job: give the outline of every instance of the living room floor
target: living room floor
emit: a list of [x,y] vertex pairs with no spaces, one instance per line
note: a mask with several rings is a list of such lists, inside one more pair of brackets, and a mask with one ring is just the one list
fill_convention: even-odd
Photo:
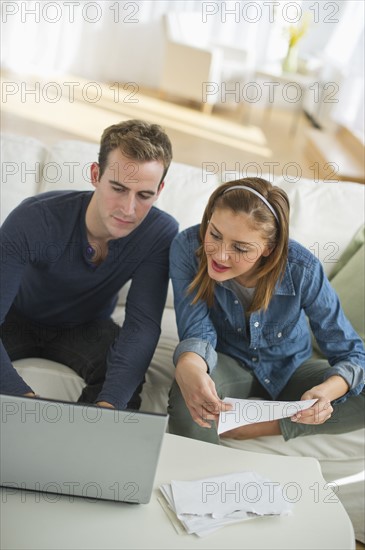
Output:
[[[158,103],[159,114],[156,110],[156,123],[161,115],[161,106],[166,105],[166,113],[162,110],[164,119],[169,121],[164,125],[173,145],[174,160],[200,167],[205,163],[219,170],[239,172],[244,177],[248,171],[255,171],[277,175],[314,178],[313,163],[305,154],[306,131],[312,125],[303,113],[299,113],[294,131],[296,111],[272,108],[271,112],[253,105],[216,105],[211,115],[203,115],[199,105],[172,101],[162,103],[157,90],[144,90],[139,94],[139,98],[152,98]],[[42,105],[42,98],[38,104],[19,105],[4,102],[1,120],[1,132],[30,135],[48,144],[64,139],[80,139],[98,142],[99,128],[108,126],[108,122],[103,125],[103,113],[109,121],[114,106],[86,105],[79,100],[74,103],[72,117],[67,114],[69,105],[61,102],[54,104],[55,114],[62,117],[62,108],[65,114],[61,125],[52,114],[45,117],[45,110],[50,108],[50,103]],[[144,118],[140,114],[140,106],[137,102],[134,113],[128,104],[128,111],[123,111],[124,105],[120,105],[114,109],[115,123],[127,114],[128,118]],[[88,128],[95,112],[95,130],[86,135],[83,123],[85,115],[82,111],[85,105],[88,109]],[[190,117],[189,124],[182,125],[181,121],[185,116]],[[153,105],[148,117],[153,118]]]

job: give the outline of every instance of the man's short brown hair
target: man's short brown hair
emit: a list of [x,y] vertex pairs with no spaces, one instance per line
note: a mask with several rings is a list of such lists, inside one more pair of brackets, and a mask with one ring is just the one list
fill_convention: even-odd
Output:
[[164,172],[160,183],[162,182],[166,174],[172,159],[172,146],[169,138],[161,126],[140,120],[129,120],[113,125],[105,129],[101,138],[99,155],[98,159],[99,167],[99,179],[106,169],[109,153],[115,149],[119,149],[125,157],[138,162],[146,162],[155,160],[163,162]]

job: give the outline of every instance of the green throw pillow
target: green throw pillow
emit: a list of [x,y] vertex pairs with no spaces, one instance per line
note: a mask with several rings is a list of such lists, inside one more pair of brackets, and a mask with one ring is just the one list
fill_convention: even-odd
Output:
[[[364,225],[354,238],[339,260],[335,270],[331,275],[330,280],[331,284],[338,295],[343,309],[346,316],[359,336],[365,341],[365,245],[364,241],[365,229]],[[323,356],[314,337],[312,336],[313,351],[315,356]]]
[[348,246],[345,251],[340,258],[332,272],[329,278],[330,278],[331,282],[335,277],[342,269],[347,263],[350,259],[356,253],[359,248],[364,245],[365,241],[365,225],[363,225],[355,235]]
[[364,293],[365,284],[364,280],[365,276],[365,245],[363,244],[340,271],[331,280],[331,284],[339,296],[343,310],[352,325],[364,342],[365,339],[365,291]]

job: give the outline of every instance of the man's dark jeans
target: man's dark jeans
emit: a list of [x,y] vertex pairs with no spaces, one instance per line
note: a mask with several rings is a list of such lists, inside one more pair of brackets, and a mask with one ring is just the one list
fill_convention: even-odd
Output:
[[[103,385],[106,371],[106,358],[110,347],[119,333],[120,327],[112,319],[104,320],[98,320],[82,325],[71,325],[59,327],[45,326],[25,318],[12,307],[7,316],[0,330],[3,343],[11,361],[29,357],[38,357],[61,363],[73,369],[87,383],[78,400],[82,403],[95,403]],[[139,409],[141,402],[140,394],[142,390],[143,381],[133,395],[126,408]]]

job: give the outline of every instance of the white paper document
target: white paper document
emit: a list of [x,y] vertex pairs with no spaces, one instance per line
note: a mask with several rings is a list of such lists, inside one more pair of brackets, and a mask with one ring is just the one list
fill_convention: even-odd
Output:
[[256,518],[267,515],[286,515],[290,513],[292,506],[284,497],[282,488],[278,482],[274,482],[264,478],[254,472],[239,472],[193,481],[178,481],[174,480],[169,484],[162,485],[160,489],[167,502],[169,507],[175,514],[187,533],[202,536],[206,535],[228,524]]
[[275,401],[229,398],[227,397],[222,400],[233,405],[232,410],[220,413],[218,427],[218,435],[232,429],[249,424],[260,422],[276,420],[282,418],[291,417],[299,412],[311,407],[318,399],[298,401]]

